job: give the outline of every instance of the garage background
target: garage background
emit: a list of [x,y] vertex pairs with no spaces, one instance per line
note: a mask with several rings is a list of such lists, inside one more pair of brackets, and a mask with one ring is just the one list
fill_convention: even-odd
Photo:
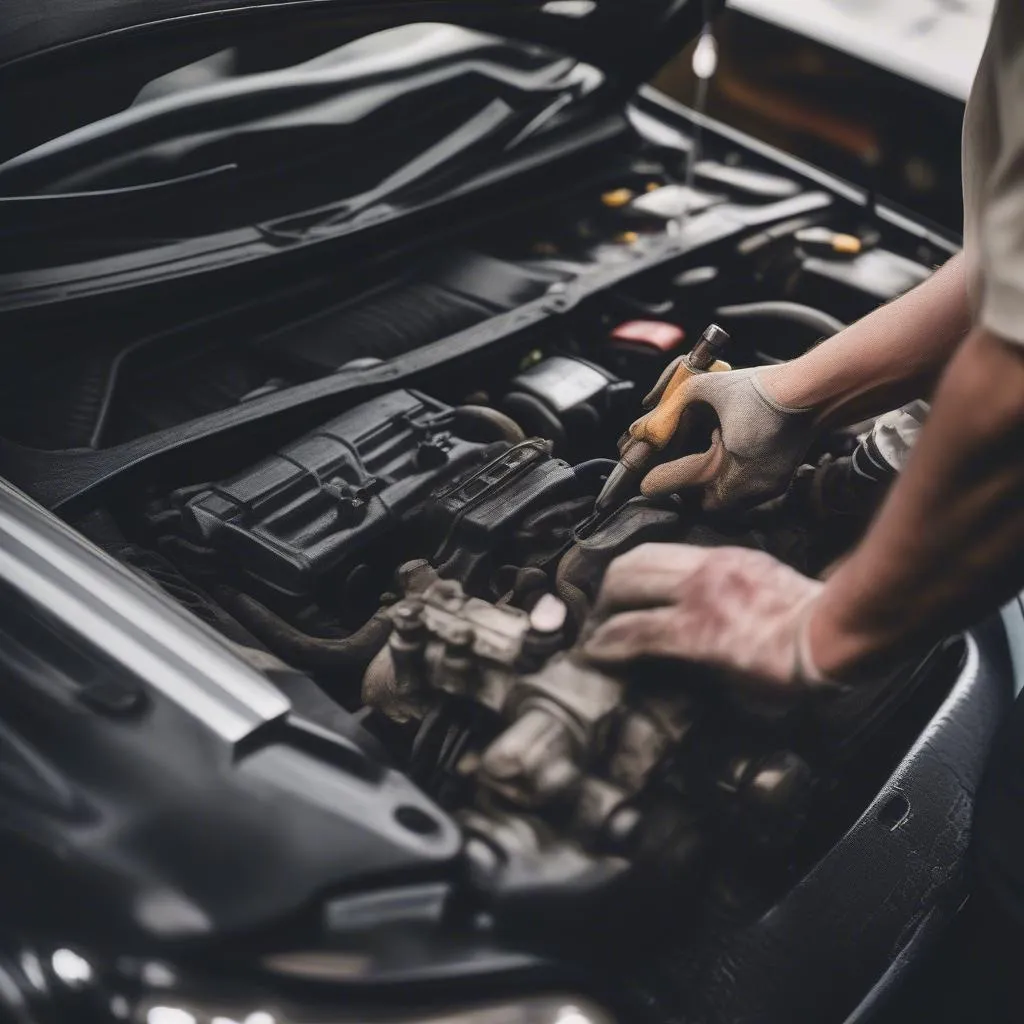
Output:
[[[719,66],[708,92],[707,113],[761,139],[830,170],[952,230],[961,230],[960,137],[964,106],[985,41],[995,0],[731,0],[725,12],[714,23],[719,48]],[[695,104],[692,46],[667,65],[653,83],[685,104]]]

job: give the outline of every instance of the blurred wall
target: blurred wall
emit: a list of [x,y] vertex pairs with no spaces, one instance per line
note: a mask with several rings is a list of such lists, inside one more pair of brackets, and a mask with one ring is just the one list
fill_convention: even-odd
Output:
[[[961,99],[739,11],[729,8],[714,22],[720,57],[718,70],[708,91],[708,114],[867,188],[951,230],[961,230],[960,138],[964,105]],[[686,105],[694,104],[695,82],[691,68],[692,45],[667,65],[653,83]]]

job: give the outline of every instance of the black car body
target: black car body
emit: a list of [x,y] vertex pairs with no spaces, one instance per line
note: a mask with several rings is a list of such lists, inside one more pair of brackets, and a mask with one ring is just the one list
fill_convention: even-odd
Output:
[[[623,776],[593,768],[601,745],[652,719],[613,712],[543,767],[583,771],[551,806],[516,789],[474,790],[488,753],[547,694],[576,727],[588,714],[558,670],[609,557],[647,539],[759,545],[812,572],[855,540],[864,516],[808,518],[788,507],[759,524],[709,522],[691,509],[633,501],[603,523],[590,514],[617,437],[662,366],[713,317],[732,329],[736,363],[785,358],[927,276],[957,242],[842,182],[681,107],[641,83],[703,23],[696,2],[425,3],[19,2],[6,5],[0,45],[5,150],[0,168],[0,328],[6,361],[0,410],[0,793],[3,849],[0,1012],[16,1022],[130,1021],[148,1024],[411,1022],[574,1024],[599,1021],[863,1021],[961,904],[973,797],[993,732],[1011,702],[1024,622],[1019,605],[903,671],[894,698],[847,714],[822,741],[803,716],[727,704],[691,673],[669,678],[670,705],[692,685],[695,711],[623,802]],[[797,764],[805,791],[796,828],[781,838],[753,783]],[[581,682],[635,702],[651,696],[645,679]],[[855,441],[845,435],[815,455],[844,459]]]

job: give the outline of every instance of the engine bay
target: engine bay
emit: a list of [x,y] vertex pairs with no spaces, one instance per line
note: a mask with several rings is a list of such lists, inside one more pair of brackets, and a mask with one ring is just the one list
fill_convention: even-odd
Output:
[[[657,502],[638,496],[603,515],[593,505],[617,455],[616,443],[664,367],[715,321],[732,335],[727,360],[738,368],[788,359],[925,278],[951,251],[946,242],[707,132],[703,157],[686,175],[687,131],[668,134],[637,106],[628,137],[598,163],[516,196],[507,206],[298,284],[183,305],[181,322],[154,327],[134,308],[84,343],[65,327],[19,356],[0,406],[0,471],[217,630],[257,664],[277,661],[312,678],[326,701],[354,712],[416,783],[462,823],[473,867],[521,913],[539,893],[603,891],[625,873],[655,895],[713,860],[728,904],[753,860],[791,866],[797,836],[805,859],[855,818],[859,790],[837,801],[845,766],[871,748],[878,778],[893,758],[879,757],[874,727],[908,704],[922,676],[948,670],[953,650],[911,669],[880,705],[843,710],[823,733],[799,713],[768,712],[711,694],[697,672],[653,666],[641,678],[613,679],[572,660],[608,563],[647,540],[758,547],[809,574],[822,573],[856,541],[885,491],[850,495],[841,477],[858,443],[858,430],[836,432],[815,448],[787,496],[742,518],[709,517],[683,497]],[[813,811],[828,793],[829,824]]]

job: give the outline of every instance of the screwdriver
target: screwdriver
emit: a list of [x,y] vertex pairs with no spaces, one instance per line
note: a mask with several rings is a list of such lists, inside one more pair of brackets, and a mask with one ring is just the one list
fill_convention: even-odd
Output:
[[595,512],[601,513],[622,504],[630,497],[638,492],[641,480],[649,469],[656,454],[670,439],[679,422],[679,413],[671,408],[675,403],[675,396],[686,380],[698,373],[731,369],[718,358],[730,340],[729,333],[713,322],[704,331],[692,350],[680,359],[655,407],[642,418],[647,421],[645,433],[654,434],[661,443],[657,444],[631,436],[639,420],[634,423],[620,447],[620,460],[611,472],[596,501]]

